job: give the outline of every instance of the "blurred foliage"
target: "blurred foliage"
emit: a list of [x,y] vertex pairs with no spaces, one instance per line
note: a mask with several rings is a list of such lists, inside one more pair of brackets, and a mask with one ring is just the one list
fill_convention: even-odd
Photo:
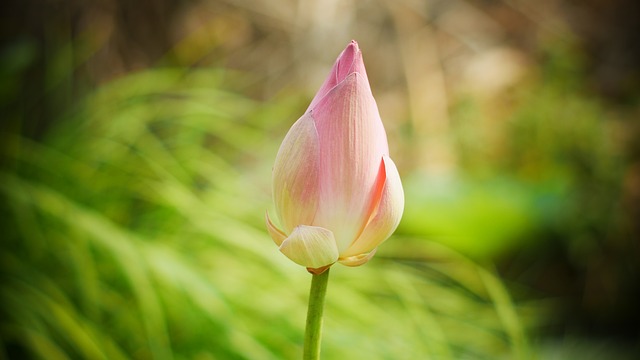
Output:
[[[262,105],[226,89],[225,82],[242,83],[241,75],[221,70],[155,69],[129,76],[105,86],[87,98],[43,143],[9,136],[2,159],[13,166],[2,173],[3,227],[2,339],[7,357],[76,358],[236,358],[259,359],[297,358],[302,341],[308,274],[281,256],[263,230],[263,212],[269,205],[268,186],[269,161],[279,142],[265,138],[280,119],[283,109],[293,109],[281,100]],[[422,251],[435,262],[378,260],[366,267],[354,269],[336,268],[330,285],[324,351],[326,358],[433,358],[488,358],[510,354],[523,359],[528,351],[521,320],[502,283],[492,273],[443,248],[420,240]]]
[[[73,1],[31,2],[7,1],[1,24],[0,79],[1,142],[0,147],[0,277],[0,358],[268,359],[297,358],[301,352],[309,276],[279,253],[264,231],[263,214],[270,205],[270,169],[279,143],[292,122],[300,115],[337,54],[350,38],[358,38],[406,191],[406,214],[398,231],[367,266],[332,270],[327,303],[323,357],[329,359],[633,358],[637,354],[640,290],[639,244],[640,164],[637,83],[637,49],[610,45],[597,36],[600,12],[610,27],[616,6],[593,0],[580,9],[588,24],[563,1],[524,2],[412,1],[346,2],[152,1],[105,0],[92,5]],[[634,42],[634,33],[616,31],[616,45]],[[624,15],[618,29],[638,26]],[[594,49],[617,56],[613,58],[594,57]]]

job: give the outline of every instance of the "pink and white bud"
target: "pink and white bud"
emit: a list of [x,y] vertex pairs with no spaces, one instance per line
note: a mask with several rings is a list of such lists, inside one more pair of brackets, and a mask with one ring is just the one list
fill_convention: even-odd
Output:
[[281,227],[276,227],[267,214],[266,220],[269,233],[284,255],[314,273],[320,273],[337,261],[347,266],[356,266],[366,263],[373,255],[377,247],[390,236],[399,224],[404,206],[404,194],[397,168],[389,156],[386,134],[370,87],[358,43],[353,40],[339,56],[330,73],[303,116],[294,123],[282,143],[273,166],[273,194],[276,211]]

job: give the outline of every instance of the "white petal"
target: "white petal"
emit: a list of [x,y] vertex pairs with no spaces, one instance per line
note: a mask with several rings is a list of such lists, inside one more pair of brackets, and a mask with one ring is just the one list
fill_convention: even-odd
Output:
[[338,250],[332,232],[326,229],[319,227],[302,225],[295,228],[289,237],[286,238],[280,247],[280,251],[290,259],[300,265],[310,268],[320,268],[335,263],[338,258]]

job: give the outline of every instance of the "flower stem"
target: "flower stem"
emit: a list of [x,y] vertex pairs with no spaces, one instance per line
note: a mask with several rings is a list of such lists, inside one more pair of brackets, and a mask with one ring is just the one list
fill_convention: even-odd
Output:
[[310,291],[308,308],[304,343],[303,360],[319,360],[322,326],[322,320],[326,290],[329,276],[329,269],[320,274],[313,274]]

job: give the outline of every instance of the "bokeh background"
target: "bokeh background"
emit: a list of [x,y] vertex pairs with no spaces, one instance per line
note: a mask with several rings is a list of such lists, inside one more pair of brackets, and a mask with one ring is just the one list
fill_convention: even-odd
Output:
[[323,357],[327,359],[633,359],[640,354],[640,146],[640,107],[640,6],[634,0],[362,0],[271,0],[139,0],[3,0],[0,12],[0,359],[294,359],[300,357],[310,275],[281,255],[264,231],[263,212],[270,207],[270,169],[280,142],[291,124],[302,114],[339,53],[352,38],[358,40],[406,193],[406,212],[397,232],[365,267],[333,267],[326,306]]

